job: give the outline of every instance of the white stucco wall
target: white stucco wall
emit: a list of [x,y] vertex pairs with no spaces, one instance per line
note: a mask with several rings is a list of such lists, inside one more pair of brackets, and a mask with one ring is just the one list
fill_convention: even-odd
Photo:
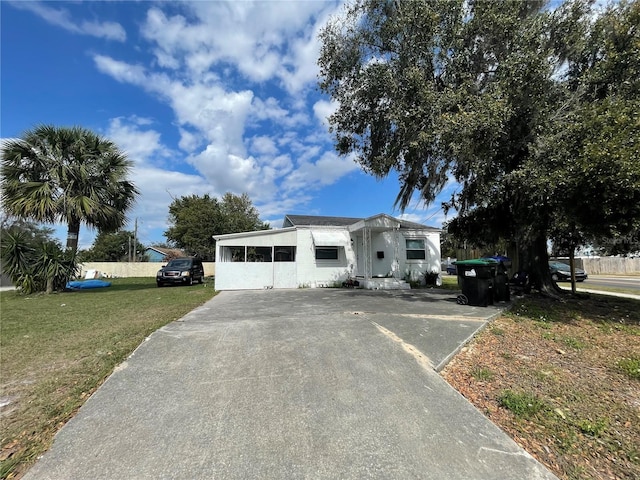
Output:
[[[99,272],[97,275],[112,278],[150,277],[155,277],[157,272],[161,266],[166,264],[166,262],[137,262],[133,263],[123,262],[86,262],[80,265],[81,269],[81,276],[83,279],[87,271]],[[213,262],[203,262],[205,276],[214,276],[216,273],[216,264]]]
[[[440,246],[440,234],[437,232],[430,232],[426,231],[422,232],[416,231],[417,232],[406,233],[400,243],[400,257],[404,262],[401,261],[401,271],[403,276],[415,281],[423,281],[425,272],[430,271],[440,272],[441,267]],[[426,251],[425,260],[410,260],[406,259],[406,238],[426,238],[425,245]]]
[[[371,238],[372,245],[371,249],[372,255],[372,275],[377,276],[381,275],[386,276],[392,271],[392,264],[394,260],[395,248],[395,233],[391,231],[389,232],[382,232],[378,234],[373,234]],[[378,251],[384,252],[384,258],[380,259],[376,256]],[[405,257],[399,252],[399,264],[402,265],[402,261]]]
[[[338,247],[338,260],[316,260],[315,255],[315,247],[310,229],[298,229],[297,281],[299,287],[325,287],[340,283],[348,278],[352,267],[356,261],[354,252],[351,245]],[[329,228],[325,229],[314,228],[313,231],[329,232],[338,230]]]
[[[346,245],[338,246],[338,260],[315,260],[315,246],[312,232],[330,233],[339,231],[346,232],[345,228],[293,227],[288,229],[230,235],[217,239],[216,288],[222,290],[277,288],[288,288],[325,287],[339,284],[353,274],[358,273],[356,251],[359,247],[357,231],[346,237]],[[423,280],[425,271],[440,270],[440,257],[439,232],[413,231],[406,234],[408,238],[425,238],[426,260],[406,260],[405,234],[399,234],[398,249],[399,268],[401,277],[409,276],[413,280]],[[296,262],[236,262],[222,261],[222,249],[231,246],[296,246]],[[373,234],[371,238],[372,266],[372,275],[386,275],[391,272],[395,248],[395,232],[390,231]],[[384,251],[384,258],[378,260],[376,251]]]
[[222,248],[234,246],[265,247],[290,246],[296,246],[297,234],[293,229],[280,230],[271,230],[258,233],[232,235],[222,240],[218,240],[216,246],[216,258],[220,261],[216,262],[216,289],[223,290],[261,289],[266,288],[297,288],[296,269],[296,262],[228,262],[222,261]]

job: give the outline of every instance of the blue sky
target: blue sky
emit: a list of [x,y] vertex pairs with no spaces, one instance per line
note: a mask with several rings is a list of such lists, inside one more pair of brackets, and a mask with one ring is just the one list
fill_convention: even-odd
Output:
[[[142,194],[129,215],[129,230],[137,218],[139,238],[145,246],[163,242],[171,197],[202,195],[222,196],[225,192],[248,193],[263,219],[279,229],[285,214],[299,214],[365,217],[381,213],[401,216],[393,204],[399,188],[396,176],[379,181],[364,173],[352,159],[336,155],[326,121],[334,106],[317,89],[318,33],[330,15],[340,12],[340,2],[298,0],[254,2],[69,2],[1,1],[0,138],[12,138],[39,124],[81,125],[113,139],[135,162],[131,177]],[[402,214],[410,220],[440,227],[444,219],[439,199],[429,207],[417,202]],[[83,226],[80,233],[80,247],[88,248],[96,234]],[[64,240],[66,231],[60,226],[58,236]]]

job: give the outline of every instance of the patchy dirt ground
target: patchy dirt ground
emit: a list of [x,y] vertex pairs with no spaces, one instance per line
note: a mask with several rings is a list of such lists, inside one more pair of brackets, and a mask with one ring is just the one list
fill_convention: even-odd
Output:
[[519,444],[562,479],[640,479],[640,301],[593,295],[564,301],[533,297],[517,301],[511,311],[496,320],[457,356],[442,372],[444,378],[489,418],[509,434]]

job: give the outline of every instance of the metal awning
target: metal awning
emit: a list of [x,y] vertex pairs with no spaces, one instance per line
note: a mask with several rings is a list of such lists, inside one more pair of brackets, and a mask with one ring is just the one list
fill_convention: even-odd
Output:
[[350,245],[351,243],[349,232],[345,230],[335,230],[333,231],[311,231],[314,244],[317,247],[327,247],[331,246],[334,247],[341,246],[345,247]]

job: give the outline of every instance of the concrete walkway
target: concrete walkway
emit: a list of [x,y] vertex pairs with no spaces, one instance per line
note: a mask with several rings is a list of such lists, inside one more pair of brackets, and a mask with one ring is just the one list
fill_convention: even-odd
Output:
[[500,309],[456,305],[454,293],[419,291],[376,292],[356,290],[310,289],[224,292],[181,319],[155,332],[115,372],[58,434],[51,450],[26,474],[25,479],[364,479],[548,479],[556,478],[455,391],[436,372],[458,348],[487,323]]

